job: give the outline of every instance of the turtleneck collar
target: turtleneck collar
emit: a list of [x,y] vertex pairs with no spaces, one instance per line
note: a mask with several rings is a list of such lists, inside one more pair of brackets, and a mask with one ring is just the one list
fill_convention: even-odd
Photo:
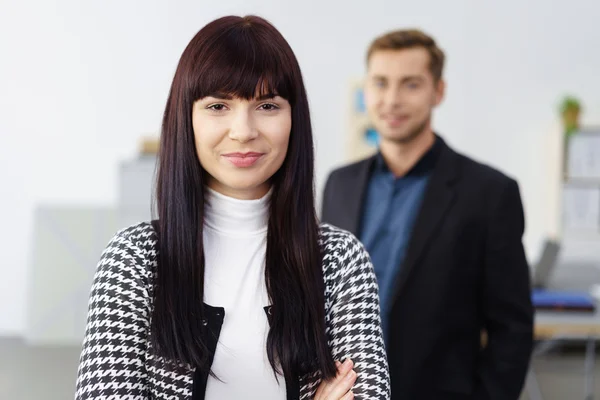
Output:
[[254,200],[242,200],[226,196],[211,189],[207,188],[205,196],[205,210],[204,221],[205,225],[217,231],[231,235],[242,235],[263,233],[267,231],[268,226],[269,208],[269,202],[271,194],[271,190],[262,198]]

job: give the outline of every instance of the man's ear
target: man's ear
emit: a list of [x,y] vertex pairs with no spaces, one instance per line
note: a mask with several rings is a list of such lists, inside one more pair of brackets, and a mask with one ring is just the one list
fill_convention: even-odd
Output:
[[443,79],[439,79],[437,83],[435,85],[434,106],[436,106],[440,104],[443,100],[445,96],[446,88],[446,83]]

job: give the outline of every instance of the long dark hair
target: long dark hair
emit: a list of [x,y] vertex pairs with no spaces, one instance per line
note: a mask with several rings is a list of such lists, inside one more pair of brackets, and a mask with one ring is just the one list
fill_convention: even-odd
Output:
[[246,99],[254,98],[257,93],[275,93],[289,101],[292,109],[292,125],[287,155],[282,166],[271,179],[273,191],[271,197],[267,239],[265,276],[267,289],[272,306],[271,324],[267,339],[267,355],[274,372],[282,373],[288,379],[294,379],[303,374],[319,370],[326,379],[335,376],[336,369],[328,347],[325,326],[324,286],[318,224],[314,203],[314,151],[308,102],[299,66],[294,54],[286,40],[270,23],[256,16],[239,17],[229,16],[211,22],[198,32],[183,52],[174,77],[163,119],[157,177],[156,200],[158,215],[158,268],[152,328],[153,344],[161,356],[210,371],[208,351],[201,334],[202,327],[205,265],[203,243],[204,189],[206,178],[197,156],[191,119],[192,107],[196,100],[215,93],[228,94]]

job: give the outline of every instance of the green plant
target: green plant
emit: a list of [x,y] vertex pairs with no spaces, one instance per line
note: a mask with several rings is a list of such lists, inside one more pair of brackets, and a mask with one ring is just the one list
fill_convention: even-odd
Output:
[[581,105],[578,99],[574,97],[570,96],[566,96],[563,100],[560,105],[560,111],[563,122],[565,134],[568,138],[579,129],[579,117],[581,110]]

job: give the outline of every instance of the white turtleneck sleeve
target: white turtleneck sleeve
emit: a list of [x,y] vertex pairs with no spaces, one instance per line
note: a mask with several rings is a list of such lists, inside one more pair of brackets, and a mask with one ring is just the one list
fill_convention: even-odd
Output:
[[282,400],[286,399],[285,380],[279,375],[277,381],[267,358],[266,342],[269,326],[264,307],[269,305],[264,273],[270,193],[258,200],[239,200],[228,197],[209,189],[206,198],[204,234],[203,238],[205,258],[205,302],[212,306],[225,307],[225,316],[214,358],[212,369],[218,379],[209,376],[205,396],[206,400],[220,400],[248,398],[249,393],[260,394],[260,398],[266,400]]

